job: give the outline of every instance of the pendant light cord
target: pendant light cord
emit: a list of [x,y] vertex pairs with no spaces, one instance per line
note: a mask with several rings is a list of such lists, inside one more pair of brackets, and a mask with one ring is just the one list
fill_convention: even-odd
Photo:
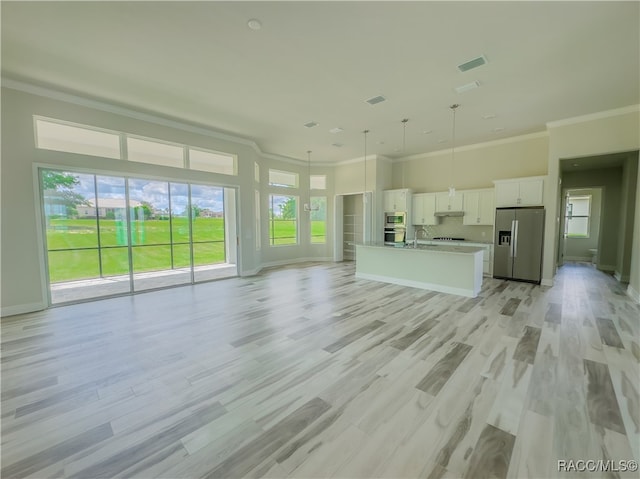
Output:
[[[406,154],[405,149],[406,151],[406,125],[409,120],[406,118],[400,121],[403,123],[403,141],[402,154],[404,155]],[[405,163],[403,160],[402,167],[402,188],[405,188]]]
[[453,197],[455,193],[455,189],[453,185],[454,179],[454,173],[455,151],[456,125],[456,111],[460,104],[454,104],[449,107],[453,113],[452,136],[452,142],[451,165],[451,180],[449,190],[449,195]]

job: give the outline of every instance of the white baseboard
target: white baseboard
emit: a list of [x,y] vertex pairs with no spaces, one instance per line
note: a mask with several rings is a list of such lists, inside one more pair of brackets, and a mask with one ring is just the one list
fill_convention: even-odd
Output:
[[565,256],[564,259],[566,261],[589,262],[591,262],[591,256]]
[[469,289],[457,288],[435,284],[415,281],[372,274],[355,272],[356,278],[364,279],[411,287],[430,290],[450,294],[468,297],[477,297],[473,290]]
[[332,262],[335,260],[331,257],[308,257],[304,258],[299,258],[283,260],[267,262],[262,262],[262,268],[282,266],[293,264],[312,262]]
[[258,274],[262,269],[262,267],[260,267],[250,270],[241,271],[239,274],[241,277],[250,276],[254,276]]
[[627,295],[632,298],[635,302],[640,304],[640,292],[636,291],[631,285],[628,285],[627,290]]
[[554,280],[552,279],[544,279],[544,277],[541,281],[541,285],[543,286],[547,286],[552,287],[554,284]]
[[614,272],[615,270],[615,266],[609,265],[598,264],[597,267],[599,270],[607,272]]
[[43,310],[47,308],[47,305],[43,302],[32,303],[12,306],[1,308],[0,316],[5,317],[35,312]]

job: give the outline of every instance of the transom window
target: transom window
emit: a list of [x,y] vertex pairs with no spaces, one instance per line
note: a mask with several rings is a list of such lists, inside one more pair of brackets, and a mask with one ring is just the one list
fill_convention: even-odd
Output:
[[237,175],[237,163],[236,156],[223,153],[198,149],[193,148],[189,148],[189,168],[193,170],[204,171],[229,175]]
[[[145,138],[125,133],[101,129],[94,127],[34,116],[35,142],[37,148],[117,159],[123,159],[150,164],[190,169],[228,175],[238,175],[237,155],[183,145],[152,138]],[[125,144],[127,153],[123,154]]]
[[117,159],[121,159],[120,142],[120,136],[117,132],[113,132],[57,122],[35,118],[36,148],[58,151]]
[[274,186],[292,188],[298,188],[298,174],[291,172],[272,169],[269,169],[269,185]]

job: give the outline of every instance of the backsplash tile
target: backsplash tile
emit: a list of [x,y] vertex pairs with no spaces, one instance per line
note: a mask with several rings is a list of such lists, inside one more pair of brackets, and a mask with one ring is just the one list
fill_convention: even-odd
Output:
[[439,237],[461,237],[468,241],[493,243],[493,226],[475,226],[463,225],[463,217],[441,217],[439,225],[431,225],[422,227],[426,230],[428,238]]

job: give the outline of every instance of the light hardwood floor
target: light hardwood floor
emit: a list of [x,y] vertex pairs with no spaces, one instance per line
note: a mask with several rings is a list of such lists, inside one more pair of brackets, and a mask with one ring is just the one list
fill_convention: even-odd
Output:
[[560,268],[554,288],[485,278],[481,295],[474,299],[355,279],[353,263],[324,263],[269,270],[265,274],[51,309],[40,313],[5,318],[2,322],[2,478],[65,477],[75,478],[154,477],[310,477],[467,478],[638,477],[636,473],[558,473],[557,460],[640,460],[639,334],[640,311],[615,280],[583,263]]

